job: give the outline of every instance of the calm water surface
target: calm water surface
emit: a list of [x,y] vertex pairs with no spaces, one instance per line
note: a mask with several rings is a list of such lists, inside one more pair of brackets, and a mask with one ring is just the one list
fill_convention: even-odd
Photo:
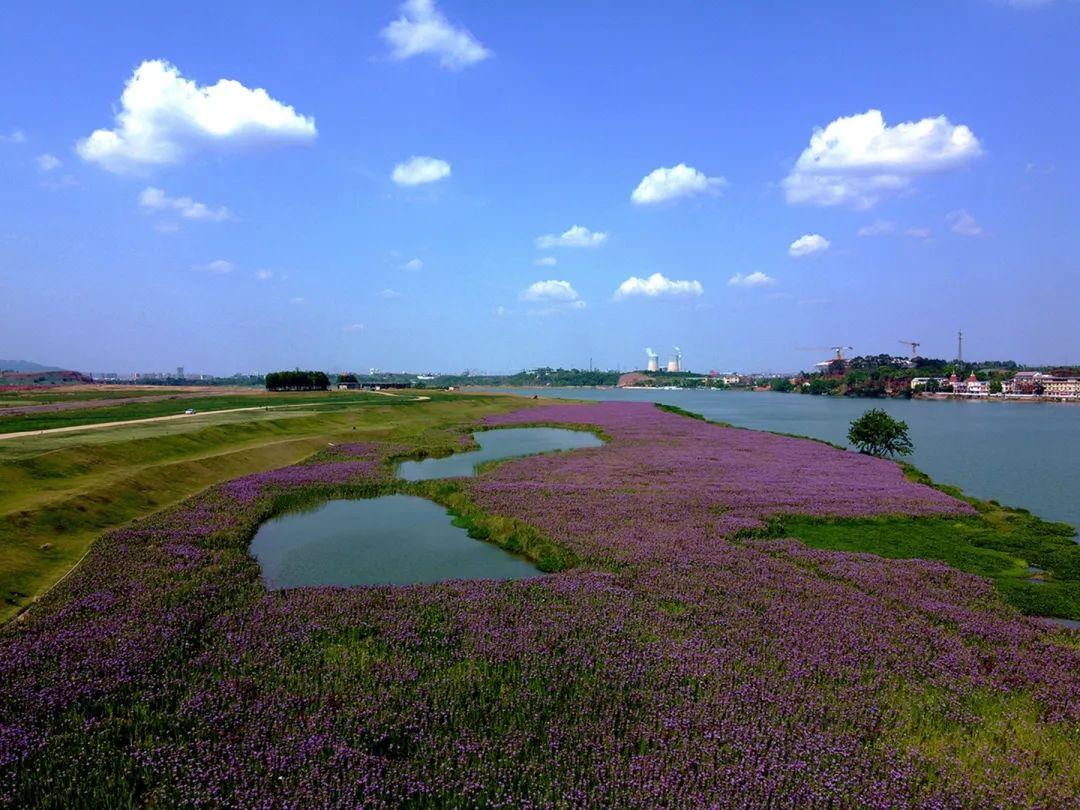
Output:
[[402,462],[397,469],[398,476],[405,480],[414,481],[474,475],[476,466],[484,462],[547,452],[600,446],[604,443],[590,432],[551,428],[505,428],[474,433],[473,437],[480,445],[480,450],[457,453],[443,458]]
[[868,400],[790,394],[725,391],[675,391],[567,389],[503,389],[509,393],[569,398],[664,402],[743,427],[807,435],[845,445],[849,423],[868,408],[879,407],[908,423],[915,450],[909,460],[939,482],[957,485],[970,495],[1028,509],[1043,518],[1080,525],[1080,405],[1067,404],[937,400]]
[[452,525],[450,515],[440,506],[423,498],[401,494],[370,499],[329,501],[310,511],[285,514],[262,524],[251,544],[251,551],[261,565],[264,582],[269,589],[309,586],[337,586],[430,583],[451,579],[518,579],[542,575],[530,562],[506,552],[491,543],[470,538],[465,530]]

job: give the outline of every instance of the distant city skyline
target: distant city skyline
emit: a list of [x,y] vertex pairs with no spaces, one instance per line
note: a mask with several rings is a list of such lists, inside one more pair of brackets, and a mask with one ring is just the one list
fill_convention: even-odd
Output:
[[924,356],[953,358],[957,328],[965,331],[965,355],[1052,366],[1080,359],[1080,260],[1071,234],[1080,216],[1080,167],[1075,148],[1080,2],[961,0],[952,3],[728,4],[492,4],[469,0],[393,1],[308,8],[287,3],[229,4],[204,11],[164,6],[12,3],[0,24],[0,65],[9,77],[0,134],[0,355],[89,371],[195,369],[214,374],[286,368],[522,369],[540,366],[644,368],[644,347],[682,347],[690,369],[796,371],[825,358],[800,347],[843,344],[858,353],[905,352],[899,341],[919,341]]

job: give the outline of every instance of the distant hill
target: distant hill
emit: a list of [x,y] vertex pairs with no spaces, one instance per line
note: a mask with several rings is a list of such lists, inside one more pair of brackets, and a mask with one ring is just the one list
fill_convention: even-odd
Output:
[[62,370],[61,367],[44,365],[24,360],[14,360],[0,359],[0,371],[31,372],[57,371]]
[[54,370],[19,372],[4,370],[0,370],[0,386],[35,386],[91,384],[93,380],[90,376],[74,370]]

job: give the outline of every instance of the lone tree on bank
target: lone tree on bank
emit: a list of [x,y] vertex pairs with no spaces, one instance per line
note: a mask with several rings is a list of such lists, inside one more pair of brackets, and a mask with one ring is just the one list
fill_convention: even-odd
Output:
[[872,409],[867,411],[860,417],[852,421],[848,433],[848,440],[859,449],[861,453],[882,457],[898,455],[909,455],[914,447],[908,435],[908,427],[906,422],[894,419],[883,409]]

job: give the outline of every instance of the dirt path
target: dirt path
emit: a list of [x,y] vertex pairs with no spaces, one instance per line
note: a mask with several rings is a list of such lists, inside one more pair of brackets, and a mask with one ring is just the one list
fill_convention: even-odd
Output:
[[[0,434],[0,441],[22,437],[28,437],[102,429],[180,419],[194,419],[199,417],[241,412],[269,410],[278,411],[288,408],[313,408],[325,403],[317,402],[270,406],[256,406],[208,411],[194,414],[178,414],[155,417],[143,418],[38,430],[23,431]],[[372,393],[399,399],[402,395],[379,391],[372,391]],[[431,399],[427,396],[419,395],[409,399],[413,401],[426,401]]]

